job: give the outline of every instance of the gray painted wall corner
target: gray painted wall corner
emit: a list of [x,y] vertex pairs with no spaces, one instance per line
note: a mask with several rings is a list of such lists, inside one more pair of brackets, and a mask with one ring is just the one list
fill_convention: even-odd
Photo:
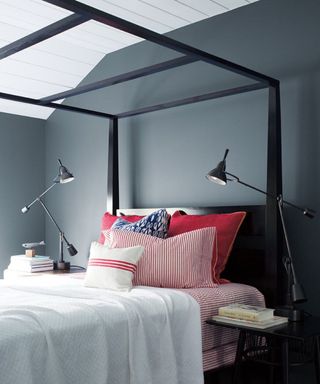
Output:
[[45,224],[44,215],[41,207],[35,206],[24,216],[21,212],[21,208],[33,200],[44,189],[44,130],[45,122],[42,120],[2,113],[0,113],[0,151],[1,155],[0,170],[1,187],[0,188],[0,231],[1,235],[0,248],[0,269],[1,273],[8,265],[10,260],[10,256],[14,254],[20,254],[24,252],[21,244],[25,242],[44,240],[45,234],[44,228]]

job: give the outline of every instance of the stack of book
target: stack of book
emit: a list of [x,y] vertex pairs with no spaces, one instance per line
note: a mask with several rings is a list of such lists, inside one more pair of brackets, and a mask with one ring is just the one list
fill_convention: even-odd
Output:
[[218,322],[226,323],[245,326],[258,328],[262,329],[286,323],[289,320],[285,317],[274,316],[274,309],[257,306],[235,303],[219,308],[218,315],[214,316],[213,315],[213,319]]
[[30,273],[48,271],[53,270],[53,260],[51,260],[49,256],[37,256],[31,257],[23,255],[15,255],[11,256],[10,263],[7,269],[11,271],[21,272],[25,272]]

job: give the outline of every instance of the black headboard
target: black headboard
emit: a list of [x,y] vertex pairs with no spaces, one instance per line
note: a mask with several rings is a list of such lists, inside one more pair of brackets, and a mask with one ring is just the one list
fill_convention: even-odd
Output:
[[[271,307],[275,306],[275,287],[274,280],[276,276],[272,278],[268,272],[273,264],[277,263],[276,255],[268,250],[266,239],[266,205],[250,205],[248,206],[229,206],[207,207],[191,208],[185,207],[171,208],[167,208],[167,211],[172,214],[176,211],[181,210],[188,214],[229,213],[239,211],[246,211],[247,215],[241,226],[225,270],[222,276],[234,282],[244,283],[257,287],[265,296],[267,305]],[[117,210],[117,215],[145,215],[152,212],[157,208],[144,209],[121,209]]]

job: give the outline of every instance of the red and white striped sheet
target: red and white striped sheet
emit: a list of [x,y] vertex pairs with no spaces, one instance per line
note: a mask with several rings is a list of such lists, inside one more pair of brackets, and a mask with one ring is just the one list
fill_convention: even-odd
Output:
[[225,344],[221,346],[211,349],[207,351],[203,352],[203,370],[204,372],[215,369],[230,365],[234,363],[235,355],[236,354],[237,342],[232,342],[234,343]]
[[[232,363],[234,358],[235,348],[238,335],[237,331],[227,328],[214,326],[206,323],[206,320],[218,314],[218,308],[225,305],[236,302],[253,305],[265,306],[264,296],[254,287],[242,284],[234,283],[220,284],[215,288],[205,288],[183,289],[182,291],[192,296],[197,301],[200,306],[202,337],[202,345],[204,370],[212,369],[223,365]],[[223,356],[216,352],[219,350],[223,351]],[[225,346],[224,349],[220,347]]]

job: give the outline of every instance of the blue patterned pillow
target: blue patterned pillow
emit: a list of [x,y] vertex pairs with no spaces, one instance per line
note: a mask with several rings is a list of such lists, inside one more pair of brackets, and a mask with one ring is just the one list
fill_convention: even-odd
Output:
[[160,238],[166,238],[168,230],[169,219],[169,215],[165,209],[160,209],[156,211],[136,222],[132,223],[120,217],[114,223],[111,228],[116,229],[128,231],[137,232],[153,236]]

